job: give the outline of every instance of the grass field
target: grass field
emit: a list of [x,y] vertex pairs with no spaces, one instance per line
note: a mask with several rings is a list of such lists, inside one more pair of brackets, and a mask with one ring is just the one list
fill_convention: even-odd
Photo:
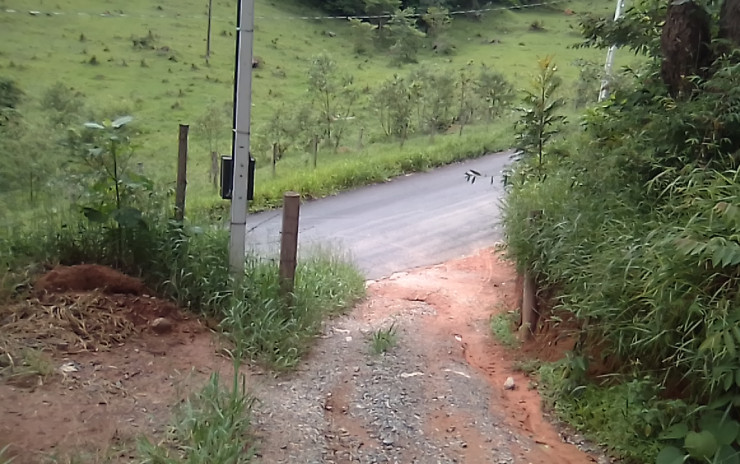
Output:
[[[23,111],[39,111],[33,98],[58,81],[83,93],[89,106],[112,117],[130,112],[136,119],[138,158],[147,174],[168,187],[174,185],[178,124],[193,124],[211,103],[224,107],[225,122],[217,147],[223,153],[230,153],[230,105],[232,101],[236,10],[235,1],[216,0],[213,4],[212,53],[209,65],[205,62],[207,2],[203,0],[130,0],[121,9],[111,1],[75,0],[0,0],[0,75],[14,79],[31,99]],[[579,58],[602,62],[602,52],[569,48],[578,41],[577,16],[565,14],[565,10],[610,12],[612,0],[562,1],[548,7],[488,12],[478,21],[456,14],[447,38],[456,50],[451,56],[439,56],[429,48],[422,51],[419,64],[393,67],[386,53],[380,52],[367,56],[354,54],[349,23],[343,19],[302,19],[323,14],[290,1],[256,1],[255,54],[261,62],[254,75],[253,132],[259,132],[261,125],[279,105],[291,107],[306,99],[307,71],[311,57],[325,50],[338,62],[342,70],[353,75],[359,86],[372,88],[395,73],[404,73],[420,65],[435,65],[453,72],[468,63],[486,64],[507,76],[516,87],[523,87],[538,58],[553,54],[567,85],[563,88],[570,93],[579,70],[572,64]],[[360,110],[356,126],[338,155],[321,154],[319,163],[342,165],[364,158],[400,151],[397,143],[378,143],[359,149],[360,127],[370,142],[381,129],[368,111]],[[192,136],[189,172],[189,204],[197,209],[219,203],[217,196],[209,184],[210,157],[204,141]],[[268,165],[258,168],[257,192],[267,192],[279,183],[281,188],[311,169],[307,157],[298,156],[280,162],[277,179],[272,178]],[[472,133],[479,141],[488,132],[501,139],[487,142],[488,147],[510,144],[509,129],[501,129],[506,120],[496,128],[478,127]],[[420,137],[404,150],[423,151],[433,141]],[[452,135],[435,139],[455,150]],[[529,25],[538,20],[545,28],[534,32]],[[145,42],[148,47],[134,46],[136,40]]]

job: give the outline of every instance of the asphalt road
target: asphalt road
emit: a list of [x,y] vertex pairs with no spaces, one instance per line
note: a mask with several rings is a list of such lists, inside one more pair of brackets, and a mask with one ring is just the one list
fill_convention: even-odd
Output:
[[[369,279],[377,279],[399,271],[435,264],[471,253],[480,248],[491,246],[503,237],[499,223],[499,203],[503,193],[502,171],[510,159],[510,152],[487,155],[481,158],[436,169],[432,171],[403,176],[384,183],[361,188],[323,199],[302,203],[299,224],[299,255],[321,247],[348,252]],[[278,254],[282,216],[282,209],[249,215],[248,220],[247,248],[263,254]],[[487,179],[479,179],[473,184],[465,181],[464,174],[469,168],[495,176],[493,184]]]

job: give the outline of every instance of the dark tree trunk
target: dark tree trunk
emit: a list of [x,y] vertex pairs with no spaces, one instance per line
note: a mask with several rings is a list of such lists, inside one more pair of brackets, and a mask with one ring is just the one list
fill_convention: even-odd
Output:
[[720,29],[719,36],[733,43],[736,47],[740,47],[740,0],[724,0],[720,14]]
[[668,8],[666,20],[662,30],[661,41],[662,60],[661,69],[661,76],[664,82],[668,87],[671,95],[676,96],[691,88],[689,77],[695,75],[702,75],[704,70],[712,63],[712,53],[709,45],[711,41],[710,28],[710,18],[703,8],[697,5],[692,0],[681,4],[671,4]]

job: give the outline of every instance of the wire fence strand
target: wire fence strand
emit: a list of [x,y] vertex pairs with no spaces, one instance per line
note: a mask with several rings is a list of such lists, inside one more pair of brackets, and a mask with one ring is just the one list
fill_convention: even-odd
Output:
[[[5,8],[0,13],[7,15],[24,14],[41,17],[56,17],[69,16],[115,18],[124,18],[199,19],[207,17],[207,13],[200,15],[189,15],[154,13],[126,13],[121,10],[106,10],[102,12],[90,12],[48,11]],[[388,19],[393,18],[393,14],[366,15],[285,15],[265,16],[259,15],[255,16],[255,20],[313,21],[326,20],[344,20],[357,19],[361,20]],[[523,5],[494,7],[448,11],[449,16],[476,15],[498,11],[511,11],[542,7],[563,3],[569,0],[553,0],[546,2],[542,2]],[[236,20],[236,12],[233,17],[211,16],[215,20]],[[405,16],[413,18],[422,18],[427,13],[416,12]]]

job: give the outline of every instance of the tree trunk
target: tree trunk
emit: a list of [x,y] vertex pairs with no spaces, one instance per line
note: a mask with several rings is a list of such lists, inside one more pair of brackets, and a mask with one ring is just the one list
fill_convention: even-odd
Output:
[[709,45],[711,38],[709,24],[709,17],[703,8],[697,5],[692,1],[681,4],[671,4],[668,8],[666,20],[662,30],[661,41],[662,60],[661,67],[661,77],[672,95],[676,96],[690,90],[690,76],[703,74],[703,70],[711,64],[712,54]]
[[720,29],[719,33],[720,37],[729,41],[737,47],[740,47],[740,0],[724,0],[720,14]]

